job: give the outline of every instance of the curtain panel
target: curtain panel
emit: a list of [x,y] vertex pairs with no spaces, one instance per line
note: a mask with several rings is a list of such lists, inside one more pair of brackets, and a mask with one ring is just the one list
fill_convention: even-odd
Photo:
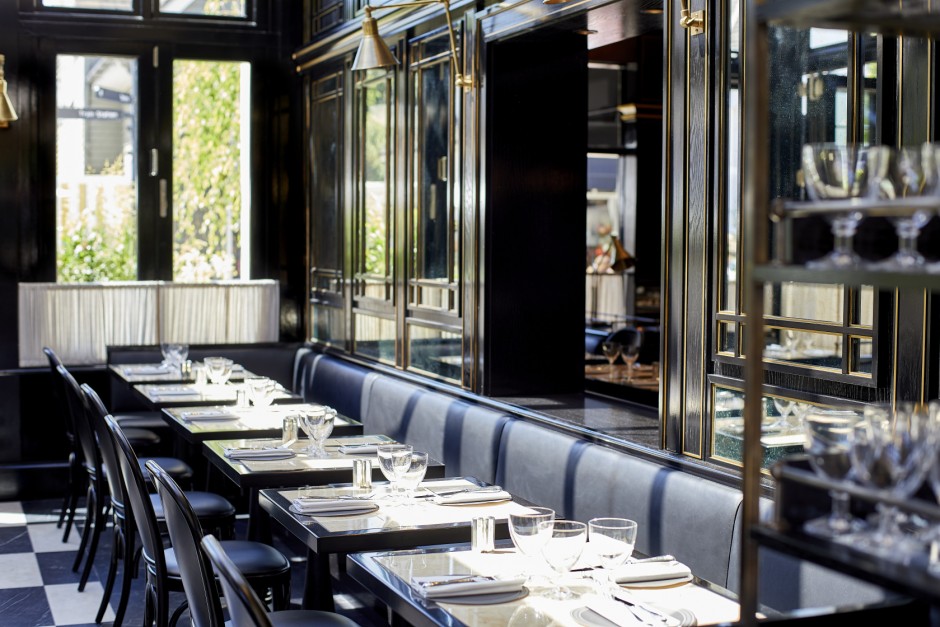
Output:
[[19,283],[19,366],[24,367],[46,366],[47,362],[42,350],[44,346],[52,347],[66,365],[105,364],[107,345],[149,345],[170,341],[192,344],[219,343],[244,343],[277,341],[279,333],[279,282],[272,280],[224,281],[194,284],[167,282],[126,282],[75,284],[47,283]]

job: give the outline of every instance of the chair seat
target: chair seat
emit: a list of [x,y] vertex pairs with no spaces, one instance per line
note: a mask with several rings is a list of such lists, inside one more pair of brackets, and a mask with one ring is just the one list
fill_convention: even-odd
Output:
[[[236,512],[234,507],[228,500],[221,496],[213,493],[208,492],[190,491],[186,495],[198,517],[219,517],[234,516]],[[161,520],[165,519],[162,502],[157,494],[149,494],[157,520]]]
[[145,428],[130,427],[123,430],[131,445],[135,447],[140,446],[155,446],[161,443],[161,439],[159,435]]
[[329,612],[312,610],[286,610],[268,613],[268,617],[274,627],[356,627],[357,623],[342,615]]
[[[290,564],[286,557],[276,549],[270,546],[259,542],[235,540],[228,540],[220,542],[227,554],[247,578],[276,576],[285,572],[289,572]],[[175,553],[171,547],[164,551],[168,574],[176,579],[181,577]]]
[[144,478],[148,483],[152,482],[151,472],[145,467],[146,461],[153,460],[160,466],[178,482],[191,482],[193,475],[193,471],[191,467],[183,461],[179,459],[170,457],[147,457],[138,459]]
[[123,413],[112,415],[118,423],[126,432],[128,428],[155,429],[167,429],[168,425],[162,416],[162,412],[146,411],[140,411],[138,412],[121,412]]

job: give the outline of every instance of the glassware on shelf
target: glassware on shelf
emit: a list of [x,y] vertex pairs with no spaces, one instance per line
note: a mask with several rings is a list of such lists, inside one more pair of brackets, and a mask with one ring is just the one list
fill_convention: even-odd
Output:
[[[807,193],[813,201],[842,200],[865,197],[869,193],[867,149],[858,145],[843,145],[831,143],[810,143],[802,147],[802,169]],[[807,263],[808,267],[817,269],[852,268],[861,266],[861,260],[852,247],[852,240],[863,215],[860,211],[848,211],[828,216],[835,239],[833,251],[821,258]]]
[[223,357],[205,357],[204,362],[207,376],[210,382],[217,385],[222,385],[226,383],[232,374],[233,364],[233,360]]
[[[933,192],[934,184],[930,182],[936,175],[928,176],[927,167],[935,160],[926,144],[924,147],[905,147],[897,149],[887,146],[875,146],[868,149],[870,195],[873,199],[892,200],[923,197]],[[917,238],[921,230],[933,216],[926,210],[919,210],[908,216],[891,217],[899,240],[898,251],[887,259],[871,264],[872,269],[893,270],[924,269],[926,260],[917,250]]]
[[[567,574],[580,557],[586,544],[587,532],[587,525],[581,522],[565,520],[551,523],[541,523],[546,530],[551,526],[551,533],[542,549],[542,554],[545,560],[560,578]],[[547,597],[559,600],[564,600],[574,597],[574,593],[559,583],[548,593]]]
[[[924,409],[909,402],[898,402],[893,410],[890,405],[879,403],[866,407],[863,419],[856,424],[853,431],[852,462],[855,480],[863,485],[900,498],[909,498],[923,482],[934,459],[936,433],[931,416]],[[853,545],[884,558],[903,561],[920,550],[920,543],[902,534],[898,524],[899,514],[897,507],[878,502],[879,520],[876,530],[853,537]]]
[[[851,454],[855,426],[863,417],[856,412],[849,410],[834,410],[814,408],[806,412],[803,418],[804,432],[806,437],[805,448],[810,464],[816,473],[824,478],[840,481],[847,481],[851,479],[852,467]],[[844,537],[862,530],[864,526],[861,521],[852,517],[849,512],[849,495],[843,490],[831,490],[832,509],[829,515],[808,521],[804,526],[804,531],[812,535],[830,538]]]

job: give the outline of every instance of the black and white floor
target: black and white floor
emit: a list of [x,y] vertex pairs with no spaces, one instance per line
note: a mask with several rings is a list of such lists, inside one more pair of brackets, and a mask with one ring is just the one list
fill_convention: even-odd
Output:
[[[60,500],[0,502],[0,624],[4,627],[29,627],[94,626],[94,620],[100,603],[110,555],[110,539],[107,533],[103,535],[89,582],[83,592],[77,591],[80,573],[73,573],[71,568],[79,542],[80,530],[73,529],[67,543],[62,542],[63,530],[56,527]],[[363,596],[354,582],[341,582],[336,597],[337,611],[348,616],[364,627],[386,624],[384,613],[362,603]],[[292,604],[298,608],[306,563],[299,547],[282,538],[275,538],[275,546],[291,557],[294,564],[292,587]],[[133,583],[130,600],[123,625],[136,626],[143,624],[143,593],[144,579],[141,575]],[[114,591],[111,608],[107,611],[102,625],[110,627],[114,618],[113,605],[117,603],[118,590]],[[176,607],[183,599],[183,594],[171,593],[171,607]],[[189,625],[188,617],[184,615],[179,625]],[[240,537],[244,537],[244,528],[238,530]]]

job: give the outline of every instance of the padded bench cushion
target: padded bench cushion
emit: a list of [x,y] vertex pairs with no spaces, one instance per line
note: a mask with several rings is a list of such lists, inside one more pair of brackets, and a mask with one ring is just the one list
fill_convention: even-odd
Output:
[[297,362],[294,391],[302,396],[305,401],[327,405],[337,410],[341,414],[356,421],[362,421],[364,399],[367,395],[372,382],[378,375],[363,367],[323,354],[309,352],[299,357]]
[[363,414],[364,433],[384,433],[396,439],[413,445],[415,449],[428,452],[431,457],[444,462],[449,476],[472,476],[491,483],[495,481],[500,435],[511,418],[498,412],[449,397],[388,376],[377,376],[371,385]]

